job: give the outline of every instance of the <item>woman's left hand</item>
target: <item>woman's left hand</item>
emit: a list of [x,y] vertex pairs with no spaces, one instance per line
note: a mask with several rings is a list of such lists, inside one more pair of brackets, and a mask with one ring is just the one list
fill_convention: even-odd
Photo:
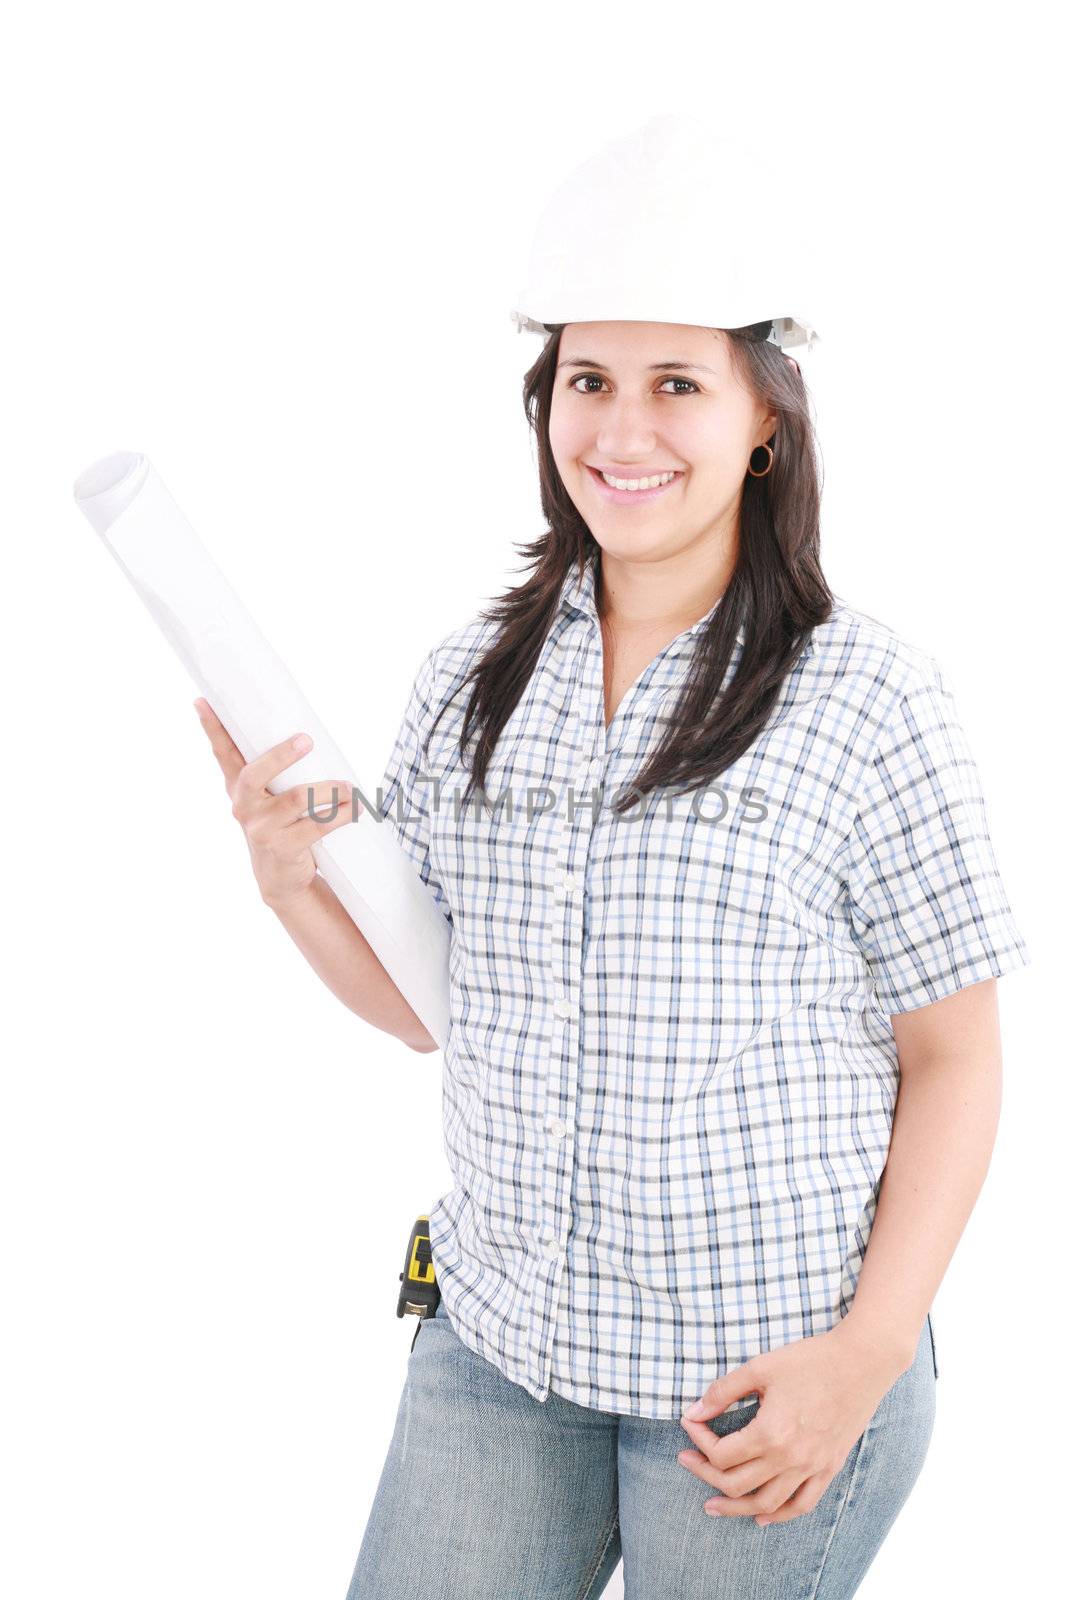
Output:
[[[844,1464],[889,1387],[909,1364],[856,1328],[848,1332],[848,1316],[827,1332],[763,1353],[711,1383],[698,1404],[695,1420],[680,1419],[695,1449],[680,1453],[679,1462],[720,1492],[705,1504],[712,1515],[754,1516],[758,1525],[788,1521],[811,1510]],[[749,1424],[721,1438],[705,1423],[734,1401],[755,1393],[761,1398],[759,1407]]]

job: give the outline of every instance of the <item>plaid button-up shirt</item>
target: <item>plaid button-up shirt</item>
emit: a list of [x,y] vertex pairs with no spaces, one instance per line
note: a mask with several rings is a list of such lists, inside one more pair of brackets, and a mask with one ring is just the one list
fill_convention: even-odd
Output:
[[[1007,902],[990,842],[980,782],[944,676],[933,659],[839,599],[788,676],[767,726],[715,785],[682,795],[660,790],[617,817],[609,804],[641,770],[717,607],[662,649],[631,686],[606,728],[601,637],[591,563],[580,584],[574,564],[532,677],[493,752],[482,802],[461,803],[470,768],[459,764],[458,734],[469,689],[460,691],[431,735],[432,721],[497,631],[481,618],[449,634],[423,659],[381,789],[385,816],[451,922],[451,1031],[441,1059],[445,1142],[454,1185],[430,1210],[431,1252],[444,1301],[458,1337],[539,1400],[550,1390],[588,1408],[673,1419],[717,1377],[758,1354],[830,1329],[849,1309],[863,1260],[890,1140],[899,1073],[890,1017],[1031,961]],[[736,638],[728,679],[739,663],[744,630]]]

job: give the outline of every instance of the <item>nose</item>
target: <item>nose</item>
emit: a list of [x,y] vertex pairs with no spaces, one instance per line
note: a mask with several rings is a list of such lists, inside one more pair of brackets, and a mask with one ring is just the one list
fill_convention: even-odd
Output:
[[627,463],[640,464],[653,458],[657,445],[657,434],[640,399],[628,400],[622,396],[617,396],[599,413],[596,446],[601,458],[613,461],[621,466]]

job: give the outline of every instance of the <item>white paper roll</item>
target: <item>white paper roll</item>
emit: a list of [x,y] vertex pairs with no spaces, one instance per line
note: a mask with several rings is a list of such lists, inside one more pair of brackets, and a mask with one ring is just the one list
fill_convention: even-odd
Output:
[[[330,779],[340,779],[366,791],[186,519],[145,455],[122,452],[93,463],[75,480],[74,493],[78,506],[106,543],[247,762],[299,731],[308,732],[315,745],[267,786],[276,794]],[[365,809],[356,822],[335,830],[310,847],[318,869],[439,1046],[445,1047],[449,1024],[449,923],[391,830]]]

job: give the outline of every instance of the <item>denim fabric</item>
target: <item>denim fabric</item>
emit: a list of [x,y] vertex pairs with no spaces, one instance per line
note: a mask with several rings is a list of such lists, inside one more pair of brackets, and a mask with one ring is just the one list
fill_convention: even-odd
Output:
[[[541,1403],[459,1339],[442,1301],[436,1316],[417,1325],[391,1442],[346,1600],[592,1600],[602,1594],[621,1557],[627,1600],[839,1600],[853,1596],[919,1475],[933,1431],[937,1369],[930,1318],[909,1369],[887,1391],[861,1437],[813,1510],[785,1523],[759,1527],[751,1517],[713,1519],[704,1514],[703,1503],[717,1492],[676,1461],[677,1453],[692,1446],[680,1423],[587,1409],[553,1393]],[[744,1427],[759,1410],[757,1400],[709,1423],[719,1435]]]

